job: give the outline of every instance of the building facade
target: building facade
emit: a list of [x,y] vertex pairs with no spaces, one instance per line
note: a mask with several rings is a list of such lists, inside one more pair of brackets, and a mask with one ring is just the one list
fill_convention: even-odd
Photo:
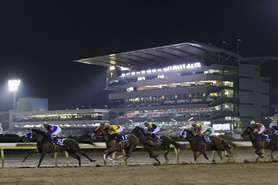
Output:
[[107,66],[107,80],[106,89],[110,90],[109,99],[111,108],[110,111],[112,115],[110,119],[112,123],[122,124],[141,123],[145,121],[155,123],[163,127],[171,127],[174,125],[185,125],[189,119],[196,122],[206,124],[213,127],[218,131],[228,131],[233,130],[247,124],[252,120],[259,122],[263,116],[269,114],[269,79],[260,75],[260,66],[256,60],[249,61],[249,59],[222,49],[198,43],[184,43],[173,45],[153,48],[79,60],[77,62],[89,64]]

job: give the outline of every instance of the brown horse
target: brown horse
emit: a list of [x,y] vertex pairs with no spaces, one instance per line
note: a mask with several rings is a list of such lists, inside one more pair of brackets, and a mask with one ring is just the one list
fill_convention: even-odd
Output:
[[[93,133],[92,137],[93,137],[97,134],[98,135],[102,135],[103,138],[106,144],[107,148],[108,149],[104,151],[103,161],[104,159],[104,165],[106,165],[106,160],[110,154],[112,154],[118,151],[123,151],[123,155],[126,166],[127,164],[127,160],[130,156],[132,151],[139,145],[139,138],[132,134],[128,134],[128,141],[119,143],[118,144],[117,139],[114,135],[110,135],[108,131],[108,128],[104,129],[103,126],[99,126]],[[114,156],[113,158],[113,164],[114,162]]]
[[154,158],[160,165],[160,161],[156,158],[159,156],[153,154],[154,150],[165,150],[164,156],[165,160],[165,163],[163,164],[168,164],[169,160],[167,156],[168,154],[171,150],[170,146],[173,145],[179,153],[181,146],[177,143],[170,137],[165,135],[161,135],[162,141],[160,142],[153,142],[150,136],[146,134],[144,129],[138,126],[137,126],[129,132],[132,134],[133,134],[141,139],[140,142],[140,143],[149,154],[150,158]]
[[[224,157],[223,152],[225,152],[225,151],[230,155],[226,155],[227,157],[231,157],[231,158],[235,163],[235,160],[232,153],[232,149],[236,147],[236,146],[233,142],[224,140],[222,138],[215,136],[208,136],[210,140],[210,142],[204,142],[200,136],[194,136],[194,135],[190,129],[184,129],[180,134],[182,138],[186,138],[190,144],[190,146],[193,152],[194,156],[194,162],[196,165],[196,161],[198,157],[202,154],[208,161],[215,163],[215,158],[214,160],[215,155],[214,151],[216,151],[217,152],[221,162],[224,162]],[[207,157],[206,152],[207,151],[213,151],[213,160],[211,160]],[[199,154],[196,153],[199,152]]]
[[[260,134],[254,134],[252,128],[253,127],[247,126],[243,129],[243,131],[241,135],[242,137],[247,136],[249,136],[250,142],[251,140],[252,145],[255,150],[255,153],[258,157],[257,156],[256,161],[257,163],[259,161],[259,157],[266,159],[266,154],[264,150],[264,149],[271,150],[271,160],[273,160],[273,153],[278,150],[278,146],[277,137],[276,135],[270,134],[268,135],[269,139],[267,139],[264,135]],[[264,133],[270,133],[267,129]],[[261,151],[262,149],[262,153]]]
[[[91,162],[95,162],[95,160],[90,159],[87,154],[80,149],[79,144],[77,141],[71,138],[66,138],[64,141],[63,145],[52,145],[50,142],[50,136],[48,135],[43,131],[35,129],[31,129],[32,133],[33,140],[36,140],[37,144],[37,150],[33,151],[32,151],[24,158],[23,162],[28,158],[30,154],[35,153],[40,153],[41,155],[38,166],[37,167],[39,168],[42,161],[46,153],[62,152],[65,151],[71,156],[78,160],[79,164],[80,167],[81,165],[81,159],[79,155],[76,154],[78,153],[86,157]],[[26,138],[27,140],[30,135],[28,134]]]

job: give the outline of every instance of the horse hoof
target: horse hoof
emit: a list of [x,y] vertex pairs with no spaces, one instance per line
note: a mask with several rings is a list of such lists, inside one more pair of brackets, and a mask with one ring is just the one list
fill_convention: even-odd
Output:
[[91,162],[96,162],[96,160],[91,160]]

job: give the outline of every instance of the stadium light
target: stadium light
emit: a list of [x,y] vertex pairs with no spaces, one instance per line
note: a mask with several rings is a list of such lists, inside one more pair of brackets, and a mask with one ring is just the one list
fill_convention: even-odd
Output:
[[12,79],[14,80],[10,80],[8,81],[9,89],[10,92],[13,92],[13,109],[15,112],[16,108],[16,93],[18,90],[18,88],[20,84],[20,79]]

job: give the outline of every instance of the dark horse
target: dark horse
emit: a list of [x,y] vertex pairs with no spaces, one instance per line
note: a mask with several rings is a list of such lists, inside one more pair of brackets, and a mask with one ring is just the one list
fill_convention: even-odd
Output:
[[[31,129],[32,133],[33,141],[34,139],[37,143],[37,150],[32,151],[24,158],[23,162],[28,158],[30,154],[35,153],[39,153],[41,154],[38,166],[39,167],[46,153],[50,153],[66,151],[68,154],[78,160],[79,164],[80,167],[81,165],[81,161],[80,156],[75,153],[78,153],[84,156],[92,162],[95,162],[95,160],[90,159],[87,154],[80,149],[79,144],[77,141],[71,138],[66,138],[64,141],[64,145],[54,145],[50,144],[50,136],[48,135],[43,131],[35,129]],[[27,135],[27,139],[29,135]]]
[[[123,156],[125,161],[125,165],[127,165],[127,160],[130,156],[132,151],[139,145],[139,138],[132,134],[128,134],[128,141],[119,143],[118,144],[117,139],[114,135],[110,135],[108,131],[108,128],[104,129],[103,130],[103,126],[100,126],[96,128],[92,135],[92,137],[95,137],[97,135],[102,135],[104,141],[105,141],[107,148],[108,149],[104,151],[103,161],[104,159],[104,165],[106,164],[106,160],[110,154],[112,154],[118,151],[122,151],[123,152]],[[114,156],[113,158],[113,164],[114,162]]]
[[[265,136],[253,133],[252,127],[248,126],[246,126],[243,130],[242,134],[240,135],[243,137],[248,135],[253,147],[255,148],[255,154],[256,154],[260,157],[265,159],[266,161],[266,155],[264,149],[272,150],[271,151],[271,158],[273,161],[273,153],[278,150],[278,146],[277,137],[276,135],[268,134],[269,140],[266,139]],[[258,156],[256,160],[258,163],[258,158],[259,160]],[[260,151],[262,150],[263,152]]]
[[165,162],[165,164],[168,164],[169,160],[167,156],[168,154],[171,150],[170,145],[171,147],[171,143],[179,153],[181,146],[177,143],[170,137],[165,135],[161,135],[162,139],[162,141],[160,142],[153,142],[151,137],[147,134],[146,133],[144,129],[138,126],[137,126],[129,132],[131,133],[129,134],[133,134],[136,136],[141,139],[140,142],[140,143],[149,154],[150,158],[154,158],[160,165],[160,161],[156,158],[159,156],[153,154],[153,152],[155,149],[159,149],[166,150],[164,154]]
[[[209,136],[209,137],[211,141],[209,142],[203,142],[200,138],[200,136],[194,136],[194,135],[191,130],[187,129],[184,129],[182,134],[184,138],[186,137],[188,141],[193,152],[194,158],[194,163],[196,163],[197,158],[202,154],[208,161],[215,163],[214,156],[214,152],[213,153],[213,159],[212,161],[207,157],[206,152],[207,151],[215,151],[217,152],[220,158],[221,162],[223,162],[224,157],[221,153],[226,151],[235,162],[232,152],[230,151],[237,146],[233,143],[229,141],[223,140],[223,139],[216,136]],[[197,156],[197,152],[201,152],[198,154]]]

